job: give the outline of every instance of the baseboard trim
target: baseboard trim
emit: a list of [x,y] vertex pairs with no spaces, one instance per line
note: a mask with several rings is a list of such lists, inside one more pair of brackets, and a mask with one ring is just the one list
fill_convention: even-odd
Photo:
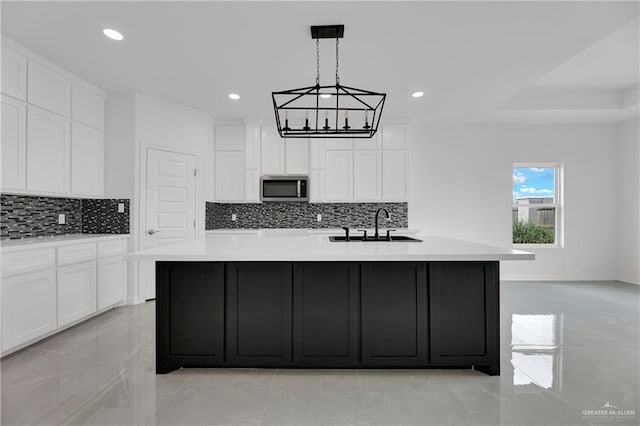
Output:
[[501,281],[616,281],[617,277],[612,274],[575,275],[532,275],[528,274],[524,275],[516,274],[506,274],[501,276]]

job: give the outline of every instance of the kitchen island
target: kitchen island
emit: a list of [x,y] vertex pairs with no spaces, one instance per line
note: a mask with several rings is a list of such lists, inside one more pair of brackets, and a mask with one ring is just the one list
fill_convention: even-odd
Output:
[[438,237],[421,237],[423,242],[330,242],[325,235],[292,236],[214,235],[205,240],[144,250],[128,255],[129,260],[156,261],[156,372],[162,374],[183,367],[373,368],[473,368],[491,375],[500,373],[499,339],[499,261],[533,260],[533,253]]

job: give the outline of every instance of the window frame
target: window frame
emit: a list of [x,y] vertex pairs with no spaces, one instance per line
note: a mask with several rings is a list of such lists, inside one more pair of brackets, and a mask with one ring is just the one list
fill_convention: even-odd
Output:
[[[512,244],[514,248],[564,248],[564,164],[559,162],[525,162],[523,163],[517,162],[512,164],[511,172],[512,176],[515,168],[554,168],[554,203],[550,203],[536,204],[536,207],[554,207],[555,209],[554,243],[545,244],[543,243],[513,243],[513,229],[511,235]],[[518,208],[518,204],[513,202],[513,181],[512,184],[512,213],[514,208]],[[513,217],[512,222],[511,226],[513,226]]]

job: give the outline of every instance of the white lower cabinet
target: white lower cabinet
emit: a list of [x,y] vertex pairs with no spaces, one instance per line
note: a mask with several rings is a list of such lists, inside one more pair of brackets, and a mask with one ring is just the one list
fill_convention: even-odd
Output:
[[58,268],[57,276],[58,286],[57,298],[58,312],[58,327],[63,326],[77,320],[96,312],[96,260],[87,262]]
[[100,310],[116,304],[124,300],[126,269],[126,262],[123,261],[121,256],[114,256],[98,260],[98,282],[97,305],[97,309]]
[[18,346],[56,329],[57,325],[56,316],[56,279],[54,268],[2,279],[2,351]]

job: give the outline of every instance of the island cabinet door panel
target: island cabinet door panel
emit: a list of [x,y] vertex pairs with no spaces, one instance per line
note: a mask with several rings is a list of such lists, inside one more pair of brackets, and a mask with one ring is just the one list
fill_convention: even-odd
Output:
[[430,264],[430,306],[431,346],[432,364],[437,365],[470,365],[487,366],[499,363],[498,354],[499,298],[498,262],[436,262]]
[[361,272],[362,346],[362,361],[364,366],[393,366],[397,367],[423,365],[428,364],[428,313],[426,264],[409,262],[373,262],[362,264]]
[[341,366],[345,367],[358,365],[359,331],[359,297],[358,264],[347,262],[308,262],[310,263],[294,263],[293,337],[294,361],[295,366]]
[[226,264],[226,290],[227,294],[226,327],[226,363],[232,365],[248,365],[260,367],[290,365],[292,357],[291,351],[292,291],[292,265],[288,262],[240,262]]
[[177,366],[214,366],[223,364],[224,320],[224,267],[223,263],[203,262],[156,262],[157,283],[156,287],[157,347],[157,371],[161,373],[171,371]]

